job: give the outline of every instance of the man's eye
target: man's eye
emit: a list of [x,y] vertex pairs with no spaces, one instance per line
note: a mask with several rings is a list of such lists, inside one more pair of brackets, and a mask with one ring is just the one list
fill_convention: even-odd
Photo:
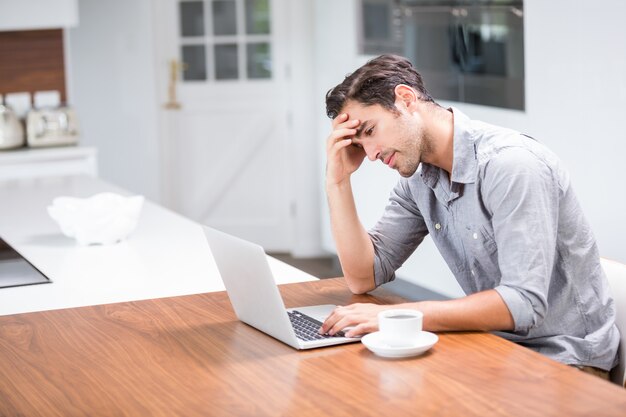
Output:
[[367,136],[371,136],[373,132],[374,128],[373,127],[368,129],[365,132],[365,133]]

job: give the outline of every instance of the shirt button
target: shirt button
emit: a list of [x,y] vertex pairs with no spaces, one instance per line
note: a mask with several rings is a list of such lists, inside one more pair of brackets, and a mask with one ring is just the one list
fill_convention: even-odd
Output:
[[478,237],[477,233],[473,233],[473,237],[474,239],[478,239]]
[[436,229],[439,230],[441,229],[441,225],[438,223],[436,223],[435,226]]

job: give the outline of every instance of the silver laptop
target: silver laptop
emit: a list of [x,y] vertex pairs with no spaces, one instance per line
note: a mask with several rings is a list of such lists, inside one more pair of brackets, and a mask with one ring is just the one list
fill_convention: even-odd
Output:
[[255,244],[205,226],[204,231],[225,287],[238,319],[247,324],[297,349],[307,349],[359,341],[359,338],[346,338],[341,334],[333,336],[320,335],[318,331],[322,323],[335,307],[335,305],[319,305],[286,309],[277,287],[263,248]]

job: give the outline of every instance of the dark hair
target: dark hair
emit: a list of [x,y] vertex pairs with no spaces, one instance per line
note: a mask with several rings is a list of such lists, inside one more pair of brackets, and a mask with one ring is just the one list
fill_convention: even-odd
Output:
[[347,100],[354,100],[365,105],[372,105],[377,104],[397,114],[395,104],[395,87],[400,84],[404,84],[414,88],[418,93],[421,101],[436,103],[424,86],[421,76],[413,66],[410,61],[401,56],[386,54],[373,59],[345,77],[344,81],[326,93],[326,111],[329,118],[333,119],[338,116]]

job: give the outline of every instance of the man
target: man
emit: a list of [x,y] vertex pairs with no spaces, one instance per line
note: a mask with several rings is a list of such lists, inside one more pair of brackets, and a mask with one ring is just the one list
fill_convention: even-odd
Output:
[[[328,139],[326,185],[333,235],[347,284],[353,293],[364,293],[395,278],[395,272],[417,247],[426,235],[430,235],[467,296],[449,301],[425,301],[392,306],[357,304],[336,308],[319,331],[333,334],[347,326],[356,326],[346,334],[352,336],[377,330],[377,313],[388,308],[414,308],[424,312],[424,329],[432,331],[476,330],[492,331],[563,363],[603,373],[604,378],[615,364],[619,335],[615,323],[615,309],[599,259],[598,248],[570,184],[568,173],[555,155],[532,138],[511,130],[472,120],[455,108],[445,109],[436,104],[423,85],[421,76],[405,58],[385,54],[364,65],[326,94],[327,113],[332,120],[333,129]],[[380,160],[402,176],[392,192],[384,214],[371,231],[365,231],[358,218],[350,183],[351,174],[357,170],[366,156],[372,161]]]

